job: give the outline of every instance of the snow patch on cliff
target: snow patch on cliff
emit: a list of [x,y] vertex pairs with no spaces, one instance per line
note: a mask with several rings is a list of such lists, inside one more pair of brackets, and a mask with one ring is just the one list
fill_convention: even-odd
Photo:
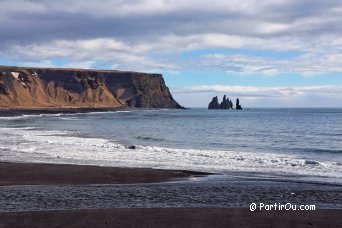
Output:
[[11,72],[12,76],[16,78],[18,81],[19,79],[19,74],[21,73],[17,72]]
[[19,78],[20,73],[18,72],[11,72],[12,76],[18,80],[25,88],[28,88],[26,84]]

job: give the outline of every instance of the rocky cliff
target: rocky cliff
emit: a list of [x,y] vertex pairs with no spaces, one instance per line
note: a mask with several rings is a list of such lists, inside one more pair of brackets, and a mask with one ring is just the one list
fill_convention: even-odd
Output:
[[120,107],[155,108],[182,108],[173,98],[169,90],[166,86],[162,75],[132,72],[115,71],[72,69],[45,68],[10,67],[6,66],[0,66],[0,107],[5,108],[43,108],[47,107],[64,108],[105,108]]

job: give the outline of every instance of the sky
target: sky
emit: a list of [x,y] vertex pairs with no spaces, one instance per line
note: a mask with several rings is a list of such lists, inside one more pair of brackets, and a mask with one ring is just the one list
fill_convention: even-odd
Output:
[[200,0],[68,0],[0,0],[0,65],[52,67],[71,67],[150,72],[162,74],[175,99],[181,104],[188,107],[206,107],[213,96],[219,96],[220,100],[224,94],[234,100],[238,97],[243,107],[342,107],[342,0]]

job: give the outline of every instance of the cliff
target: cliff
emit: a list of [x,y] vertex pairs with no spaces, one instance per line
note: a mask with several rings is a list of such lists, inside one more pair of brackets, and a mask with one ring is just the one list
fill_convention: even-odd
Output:
[[0,107],[5,108],[43,108],[47,107],[62,108],[103,108],[122,107],[153,108],[182,108],[173,98],[169,90],[166,86],[162,75],[133,72],[98,70],[70,69],[54,68],[38,68],[18,67],[0,66]]

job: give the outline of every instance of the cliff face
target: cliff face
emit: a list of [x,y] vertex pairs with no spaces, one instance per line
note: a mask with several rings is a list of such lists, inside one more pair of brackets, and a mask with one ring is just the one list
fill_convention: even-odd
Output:
[[90,70],[74,69],[42,68],[34,68],[14,67],[0,66],[0,107],[11,108],[42,108],[46,107],[67,108],[91,107],[92,108],[128,107],[149,108],[183,108],[173,99],[169,90],[166,86],[161,74],[151,74],[132,72]]

